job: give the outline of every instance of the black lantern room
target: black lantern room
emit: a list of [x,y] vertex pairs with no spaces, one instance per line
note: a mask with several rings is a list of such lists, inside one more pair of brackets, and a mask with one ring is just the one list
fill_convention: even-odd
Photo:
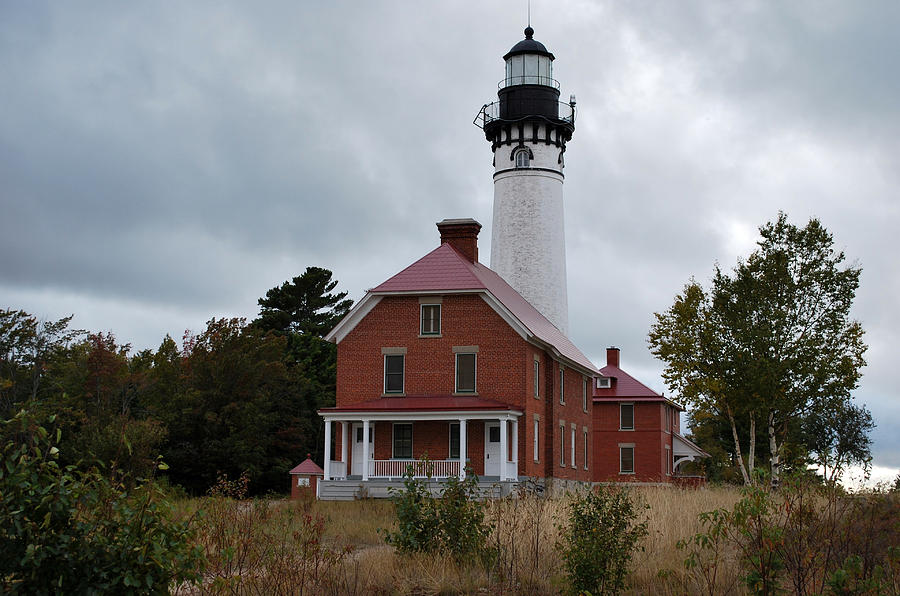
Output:
[[554,55],[540,42],[533,38],[534,30],[529,26],[524,30],[525,38],[514,45],[503,58],[505,62],[505,78],[498,83],[498,101],[484,106],[474,122],[484,129],[489,140],[494,140],[494,132],[498,125],[537,119],[560,127],[561,141],[569,140],[574,129],[574,98],[568,105],[559,101],[560,85],[553,77],[553,67]]

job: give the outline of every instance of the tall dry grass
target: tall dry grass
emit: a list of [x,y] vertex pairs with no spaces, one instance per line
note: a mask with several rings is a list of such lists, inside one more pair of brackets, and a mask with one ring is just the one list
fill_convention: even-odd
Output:
[[[394,529],[395,520],[392,503],[378,499],[349,502],[256,502],[220,499],[196,499],[183,506],[185,516],[206,509],[206,520],[198,539],[213,563],[206,582],[191,593],[240,594],[474,594],[558,594],[566,588],[558,542],[572,496],[545,498],[526,497],[485,502],[487,518],[494,528],[490,541],[499,554],[487,569],[474,562],[458,562],[437,554],[400,555],[384,542],[380,529]],[[679,541],[704,531],[699,514],[718,509],[732,509],[742,496],[737,488],[682,489],[666,487],[631,487],[631,497],[650,506],[644,510],[649,530],[632,562],[628,594],[746,594],[740,579],[742,572],[734,545],[726,545],[713,579],[685,569],[686,550],[675,547]],[[896,528],[896,504],[889,513],[872,518],[886,528]],[[876,529],[868,533],[874,536],[885,532]]]

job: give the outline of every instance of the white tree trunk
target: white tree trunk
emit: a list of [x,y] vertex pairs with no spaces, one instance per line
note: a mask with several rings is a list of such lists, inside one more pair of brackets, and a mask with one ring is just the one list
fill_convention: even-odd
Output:
[[752,475],[755,468],[755,456],[756,434],[756,429],[755,412],[750,412],[750,437],[748,461],[748,472]]
[[780,461],[775,432],[775,415],[774,411],[770,411],[768,415],[768,430],[770,457],[771,473],[771,487],[773,490],[778,488],[780,477]]
[[745,467],[741,451],[740,443],[732,410],[730,407],[726,407],[726,412],[730,423],[735,446],[735,451],[738,464],[740,468],[745,485],[751,485],[751,480]]

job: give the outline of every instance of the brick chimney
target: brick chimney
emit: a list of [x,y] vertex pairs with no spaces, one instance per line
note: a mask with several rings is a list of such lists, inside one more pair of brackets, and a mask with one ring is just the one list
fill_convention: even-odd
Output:
[[482,226],[476,220],[469,218],[463,218],[461,219],[446,219],[436,224],[439,230],[441,238],[441,244],[448,243],[452,246],[470,261],[474,263],[478,261],[478,251],[477,240],[478,234]]
[[619,367],[619,362],[620,350],[616,347],[612,346],[607,348],[607,365],[610,366]]

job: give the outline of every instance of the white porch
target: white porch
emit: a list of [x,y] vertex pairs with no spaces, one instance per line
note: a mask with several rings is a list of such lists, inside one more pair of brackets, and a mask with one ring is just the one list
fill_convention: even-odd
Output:
[[[354,412],[336,408],[319,412],[325,420],[323,481],[326,488],[323,498],[338,480],[358,485],[356,492],[366,492],[366,483],[372,482],[373,489],[383,481],[399,481],[410,468],[416,478],[441,480],[451,477],[465,478],[467,468],[486,482],[515,482],[518,478],[518,421],[522,413],[514,410],[472,411],[388,411]],[[398,439],[392,435],[389,441],[375,439],[376,428],[383,434],[388,428],[395,434],[397,426],[408,426],[410,434],[405,448],[408,457],[397,457]],[[335,441],[334,454],[332,450],[332,429],[340,428],[340,439]],[[472,435],[483,435],[483,444],[472,445]],[[478,462],[470,458],[470,444],[478,456]],[[435,428],[444,428],[445,436],[436,436]],[[380,457],[376,457],[376,444],[381,451]],[[449,435],[456,433],[459,439],[454,441]],[[433,432],[419,437],[426,429]],[[445,439],[447,448],[440,447]],[[429,456],[427,462],[421,458]]]

